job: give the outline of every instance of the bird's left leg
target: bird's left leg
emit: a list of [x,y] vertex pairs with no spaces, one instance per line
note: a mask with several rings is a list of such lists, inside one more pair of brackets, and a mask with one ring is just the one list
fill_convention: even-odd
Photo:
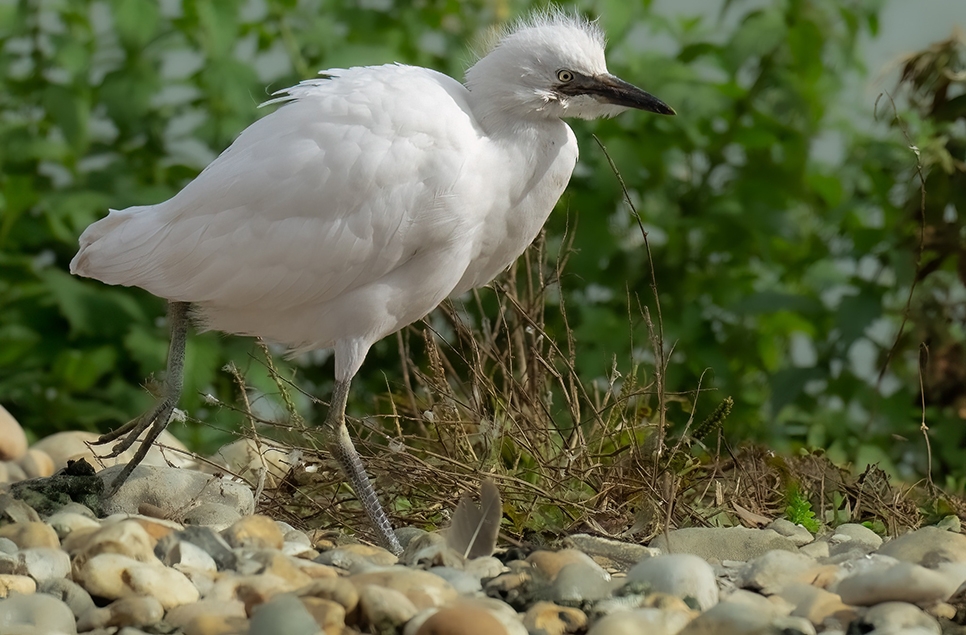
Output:
[[94,444],[104,444],[122,438],[105,458],[117,457],[133,445],[143,431],[149,430],[132,459],[120,472],[111,483],[106,491],[105,496],[114,494],[143,460],[157,438],[167,426],[180,398],[183,386],[185,351],[188,323],[189,302],[170,302],[168,308],[168,319],[171,331],[166,374],[161,397],[153,409],[117,429],[103,435],[96,440]]
[[328,415],[324,424],[325,439],[327,448],[339,464],[345,477],[350,483],[378,535],[379,540],[385,548],[397,555],[402,552],[402,548],[394,532],[391,524],[380,503],[363,465],[362,461],[351,440],[345,422],[345,411],[351,379],[337,379]]

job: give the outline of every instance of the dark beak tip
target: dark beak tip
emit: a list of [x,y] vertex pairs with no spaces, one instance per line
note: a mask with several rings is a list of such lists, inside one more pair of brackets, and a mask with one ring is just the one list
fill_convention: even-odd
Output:
[[648,95],[650,99],[646,109],[652,113],[668,116],[674,116],[677,114],[674,108],[673,108],[658,98]]
[[590,94],[610,103],[616,105],[662,115],[671,116],[676,115],[676,111],[661,100],[653,95],[611,74],[607,74],[599,76],[583,78],[583,82],[574,84],[575,91],[564,94]]
[[662,102],[658,101],[657,103],[650,103],[642,106],[638,106],[637,109],[656,114],[666,116],[676,116],[677,114],[673,108]]

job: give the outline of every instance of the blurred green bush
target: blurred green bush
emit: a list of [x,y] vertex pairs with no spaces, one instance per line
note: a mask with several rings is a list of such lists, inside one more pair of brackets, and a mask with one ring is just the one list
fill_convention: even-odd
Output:
[[[653,360],[639,306],[654,305],[646,254],[615,177],[590,134],[600,137],[619,169],[648,228],[669,350],[668,389],[681,395],[670,420],[686,422],[699,384],[717,393],[697,397],[699,416],[731,394],[736,406],[725,427],[728,438],[761,437],[780,449],[825,448],[838,460],[877,461],[910,477],[925,470],[918,368],[920,342],[941,343],[948,368],[929,367],[939,379],[966,371],[962,353],[962,290],[957,259],[963,202],[963,96],[949,100],[941,119],[920,104],[936,92],[925,76],[905,118],[907,138],[893,125],[891,103],[880,103],[881,122],[858,121],[836,105],[843,86],[863,73],[856,49],[860,34],[876,35],[876,1],[778,0],[766,3],[727,2],[717,19],[656,14],[647,0],[581,2],[608,32],[610,70],[650,90],[678,110],[676,119],[629,113],[611,121],[573,124],[582,145],[581,164],[548,229],[551,246],[570,230],[574,247],[559,287],[567,299],[579,374],[588,381],[608,375],[615,358],[620,366]],[[111,208],[158,202],[177,192],[261,112],[256,107],[273,92],[325,68],[396,61],[430,66],[458,77],[474,57],[469,46],[485,28],[527,11],[523,0],[361,0],[351,3],[328,0],[113,0],[89,1],[0,2],[0,400],[36,436],[74,427],[105,430],[149,407],[143,379],[165,367],[164,303],[136,289],[113,288],[66,273],[80,231]],[[238,389],[221,367],[234,359],[260,395],[274,391],[250,340],[207,334],[190,338],[184,409],[212,426],[175,427],[177,434],[211,450],[242,417],[206,404],[203,393],[232,404]],[[928,417],[945,471],[963,479],[962,381],[952,395],[926,392]],[[357,411],[398,379],[397,343],[390,338],[375,348],[353,393]],[[922,269],[916,154],[908,146],[917,146],[930,179],[929,227],[949,239],[946,254],[929,272]],[[325,398],[331,376],[323,354],[283,367],[307,391]],[[281,411],[276,399],[261,395],[254,406],[269,417]],[[963,73],[962,47],[957,54],[932,63]],[[562,339],[568,327],[549,312],[549,331]],[[300,397],[297,405],[315,418],[310,400]],[[906,306],[912,282],[920,286]],[[896,338],[903,315],[910,321]]]

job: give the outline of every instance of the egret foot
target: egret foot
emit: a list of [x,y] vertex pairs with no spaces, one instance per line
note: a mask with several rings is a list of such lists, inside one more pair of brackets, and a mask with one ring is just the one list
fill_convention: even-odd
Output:
[[392,524],[383,509],[366,472],[361,459],[352,442],[345,424],[345,411],[350,381],[336,381],[329,413],[323,425],[326,447],[339,464],[344,476],[353,488],[377,534],[377,538],[383,547],[396,555],[401,554],[403,550],[393,530]]
[[100,445],[121,439],[104,458],[114,458],[130,448],[144,431],[148,429],[148,434],[140,441],[140,445],[134,456],[109,485],[104,494],[110,496],[117,492],[133,471],[143,460],[157,438],[167,426],[180,399],[183,385],[184,364],[189,304],[182,302],[169,302],[168,319],[171,331],[166,375],[161,399],[151,411],[98,438],[93,444]]

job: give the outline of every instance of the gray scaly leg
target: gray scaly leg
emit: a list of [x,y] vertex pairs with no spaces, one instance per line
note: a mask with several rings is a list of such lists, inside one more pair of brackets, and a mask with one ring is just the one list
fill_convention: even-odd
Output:
[[189,304],[184,302],[168,302],[168,319],[171,331],[166,374],[161,399],[151,411],[117,429],[98,438],[95,444],[104,444],[122,438],[105,458],[115,458],[132,446],[142,432],[150,428],[133,458],[114,479],[105,493],[105,497],[114,494],[142,461],[159,435],[167,427],[172,414],[180,399],[183,386],[184,364]]
[[361,459],[352,442],[345,424],[345,412],[350,382],[337,380],[335,385],[329,413],[323,425],[326,445],[328,449],[339,464],[344,475],[351,485],[377,533],[382,546],[398,556],[402,552],[402,548],[394,532],[391,524],[380,503],[363,465]]

